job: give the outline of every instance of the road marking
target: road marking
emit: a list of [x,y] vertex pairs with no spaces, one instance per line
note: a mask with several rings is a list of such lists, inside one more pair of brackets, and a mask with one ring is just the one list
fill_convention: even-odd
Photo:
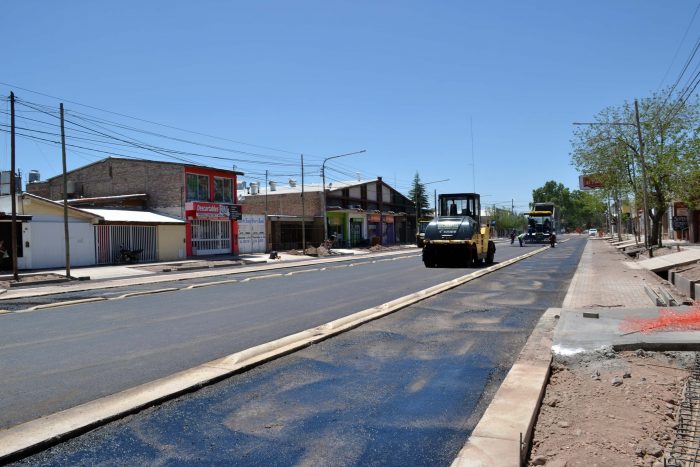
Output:
[[[86,303],[105,300],[118,300],[133,297],[175,291],[190,290],[198,288],[236,283],[244,283],[257,280],[282,277],[311,272],[325,271],[331,269],[338,269],[373,264],[380,262],[393,261],[410,258],[420,257],[422,255],[402,255],[391,258],[353,263],[341,265],[296,271],[291,271],[287,273],[276,273],[265,275],[249,277],[241,280],[235,279],[231,279],[190,285],[179,288],[175,287],[152,290],[127,293],[114,297],[96,297],[38,305],[26,309],[13,311],[11,310],[0,310],[0,315],[7,314],[22,313],[57,307]],[[506,260],[507,265],[513,259],[518,259],[522,257],[517,257],[510,260]],[[565,239],[558,243],[563,243],[571,239]]]
[[179,288],[165,288],[161,289],[143,291],[127,293],[116,297],[111,298],[108,300],[118,300],[137,296],[141,296],[161,293],[182,290]]
[[280,273],[276,273],[274,274],[262,275],[258,276],[254,276],[247,279],[246,278],[247,281],[260,280],[274,278],[281,277],[284,275]]
[[285,274],[286,276],[290,276],[304,273],[313,272],[318,272],[319,270],[319,268],[315,268],[311,269],[295,271],[292,271]]
[[192,289],[211,286],[227,284],[239,282],[239,280],[237,279],[229,279],[231,280],[226,280],[210,282],[205,283],[193,284],[188,286],[181,290],[183,290]]
[[100,301],[107,300],[103,297],[91,297],[91,298],[72,300],[67,301],[44,304],[34,306],[25,310],[17,311],[17,313],[29,311],[33,311],[51,308],[79,304]]

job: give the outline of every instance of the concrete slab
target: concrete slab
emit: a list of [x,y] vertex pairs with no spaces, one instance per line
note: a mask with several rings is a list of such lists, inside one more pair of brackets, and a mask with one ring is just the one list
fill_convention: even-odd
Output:
[[636,246],[637,242],[633,240],[632,241],[628,241],[613,243],[612,245],[617,249],[622,249],[620,250],[627,248],[631,246]]
[[654,272],[667,270],[677,266],[680,266],[700,261],[700,249],[687,249],[682,251],[648,259],[639,262],[639,265],[644,268]]
[[698,281],[692,280],[685,277],[680,273],[675,272],[671,278],[673,283],[680,292],[689,297],[693,299],[697,298],[695,294],[695,286]]
[[452,462],[452,467],[511,467],[521,465],[518,451],[519,449],[519,441],[486,438],[475,436],[471,436],[468,442],[464,447],[456,459]]
[[[641,349],[652,350],[700,350],[700,331],[670,331],[661,330],[647,333],[637,332],[631,332],[622,327],[623,322],[632,319],[651,319],[659,317],[661,312],[665,308],[653,307],[646,308],[603,308],[562,310],[559,324],[554,333],[552,349],[556,354],[565,355],[573,355],[577,353],[593,351],[604,346],[612,346],[617,350]],[[699,310],[695,307],[680,306],[671,308],[674,313],[682,314]],[[599,314],[599,318],[583,318],[583,312]]]

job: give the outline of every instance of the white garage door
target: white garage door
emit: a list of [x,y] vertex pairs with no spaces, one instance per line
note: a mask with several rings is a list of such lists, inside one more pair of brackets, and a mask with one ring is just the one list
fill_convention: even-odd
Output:
[[265,215],[249,215],[243,214],[243,218],[238,222],[239,230],[239,251],[241,254],[248,253],[262,253],[266,251],[265,219]]

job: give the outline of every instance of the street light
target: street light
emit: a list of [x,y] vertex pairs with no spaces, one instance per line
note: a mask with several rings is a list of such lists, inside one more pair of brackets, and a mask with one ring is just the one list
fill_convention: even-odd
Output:
[[[415,198],[414,203],[415,201],[415,207],[416,229],[416,235],[418,235],[419,231],[419,224],[418,219],[419,219],[418,196],[418,190],[415,190],[414,196]],[[422,184],[423,186],[442,182],[446,182],[450,180],[449,178],[441,180],[440,180],[423,183]],[[437,206],[435,206],[435,209],[437,209]]]
[[644,243],[646,248],[649,248],[648,235],[648,212],[646,176],[646,165],[644,155],[644,144],[642,136],[638,105],[638,101],[635,99],[634,103],[635,109],[635,117],[636,123],[622,122],[597,122],[593,123],[585,122],[574,122],[573,125],[605,126],[631,126],[636,128],[639,144],[639,152],[642,169],[642,183],[643,199],[644,221]]
[[325,165],[328,160],[334,159],[347,156],[359,154],[366,152],[366,150],[359,151],[343,154],[328,157],[323,160],[321,169],[322,181],[322,201],[323,223],[323,231],[324,235],[323,239],[324,241],[328,238],[327,231],[327,221],[326,204],[325,181]]

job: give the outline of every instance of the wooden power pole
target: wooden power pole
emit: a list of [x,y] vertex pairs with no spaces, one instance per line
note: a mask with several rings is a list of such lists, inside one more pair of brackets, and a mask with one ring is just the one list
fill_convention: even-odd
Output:
[[64,120],[64,107],[62,102],[60,105],[60,114],[61,136],[63,175],[63,198],[64,230],[65,252],[66,277],[71,278],[70,267],[70,258],[69,235],[68,213],[67,196],[67,178],[66,155]]
[[17,238],[16,205],[16,195],[15,176],[16,170],[15,163],[16,155],[15,132],[15,100],[14,93],[10,92],[11,116],[11,162],[10,185],[11,207],[11,257],[14,280],[19,281],[17,262]]

